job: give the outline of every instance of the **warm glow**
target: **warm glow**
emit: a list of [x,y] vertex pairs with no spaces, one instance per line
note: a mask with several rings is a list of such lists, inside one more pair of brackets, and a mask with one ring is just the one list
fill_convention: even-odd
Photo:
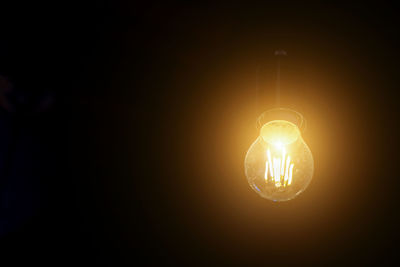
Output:
[[265,163],[265,173],[264,177],[266,183],[271,183],[277,187],[283,187],[290,186],[292,182],[292,177],[294,165],[291,161],[290,156],[286,154],[286,149],[282,146],[279,147],[281,153],[281,157],[271,157],[270,149],[267,150],[267,159]]
[[260,135],[248,150],[245,160],[245,173],[251,187],[259,194],[263,197],[275,201],[286,201],[294,198],[304,191],[312,179],[314,168],[314,161],[310,150],[302,137],[298,126],[290,121],[284,120],[273,120],[263,124],[260,130]]
[[268,143],[274,146],[279,149],[281,149],[286,145],[290,144],[296,141],[300,136],[300,132],[297,126],[290,122],[282,120],[275,120],[265,124],[261,129],[260,133],[263,139]]
[[272,157],[269,147],[266,152],[267,154],[267,159],[265,163],[265,173],[264,177],[266,183],[272,183],[276,187],[283,187],[290,186],[292,182],[292,177],[294,165],[286,151],[286,146],[294,142],[299,138],[300,134],[297,126],[290,122],[281,120],[274,120],[264,125],[261,130],[261,136],[273,149],[277,151],[276,156]]

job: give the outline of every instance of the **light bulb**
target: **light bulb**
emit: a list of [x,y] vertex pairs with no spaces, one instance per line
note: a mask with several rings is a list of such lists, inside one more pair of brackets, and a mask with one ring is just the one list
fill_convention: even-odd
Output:
[[314,163],[311,151],[303,139],[299,127],[294,123],[288,120],[280,119],[270,120],[265,123],[265,119],[272,115],[282,114],[287,115],[296,115],[302,125],[304,120],[301,115],[294,111],[282,109],[277,109],[265,113],[260,117],[259,122],[262,126],[258,137],[248,150],[245,160],[245,173],[250,185],[258,194],[264,198],[276,201],[286,201],[294,198],[306,189],[312,178],[314,170]]

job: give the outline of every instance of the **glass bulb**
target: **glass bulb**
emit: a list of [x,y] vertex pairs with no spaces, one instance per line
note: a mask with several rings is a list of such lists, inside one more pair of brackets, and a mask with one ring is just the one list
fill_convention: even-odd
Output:
[[258,194],[264,198],[276,201],[286,201],[294,198],[306,189],[312,178],[314,170],[314,163],[311,151],[305,142],[302,138],[299,127],[295,124],[287,120],[278,119],[264,123],[260,130],[260,135],[251,146],[248,151],[245,160],[245,173],[250,185]]

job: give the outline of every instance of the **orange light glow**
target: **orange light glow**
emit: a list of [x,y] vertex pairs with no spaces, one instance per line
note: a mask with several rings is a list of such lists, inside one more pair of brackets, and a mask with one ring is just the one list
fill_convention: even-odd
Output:
[[271,157],[270,149],[267,150],[267,159],[265,165],[265,173],[264,177],[266,183],[272,183],[276,187],[283,187],[290,186],[292,182],[292,178],[294,165],[291,161],[290,155],[287,155],[285,147],[281,146],[277,146],[281,152],[281,157]]

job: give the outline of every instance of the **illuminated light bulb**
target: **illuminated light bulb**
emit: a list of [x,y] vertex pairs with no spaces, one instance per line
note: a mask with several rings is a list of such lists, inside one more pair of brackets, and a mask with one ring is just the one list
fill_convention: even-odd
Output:
[[[296,124],[284,119],[275,119],[261,124],[260,134],[248,151],[245,160],[245,173],[250,185],[258,194],[264,198],[276,201],[286,201],[294,198],[306,189],[312,178],[314,170],[314,163],[311,151],[303,139],[299,128]],[[277,110],[268,111],[267,115],[275,114],[282,111],[287,114],[293,113],[303,124],[303,119],[301,115],[294,111],[281,109]],[[263,119],[268,116],[264,115]]]

